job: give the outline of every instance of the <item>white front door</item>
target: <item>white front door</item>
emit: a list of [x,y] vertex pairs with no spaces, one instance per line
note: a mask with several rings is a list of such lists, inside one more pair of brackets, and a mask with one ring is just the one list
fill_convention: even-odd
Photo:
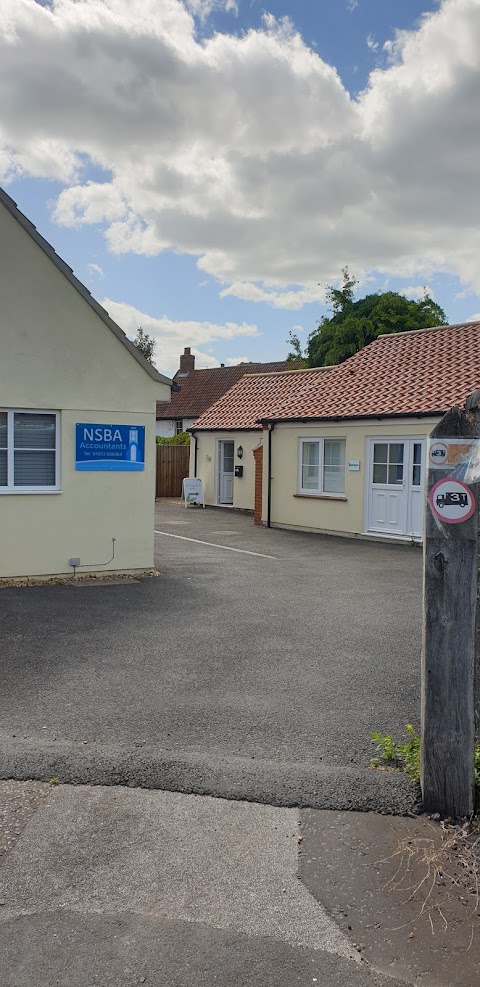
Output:
[[234,458],[234,441],[219,441],[219,456],[218,499],[219,504],[229,505],[233,505]]
[[387,439],[379,438],[370,440],[369,457],[368,517],[367,526],[369,531],[396,535],[400,536],[421,537],[423,528],[423,485],[425,440],[420,439],[404,438],[395,438]]

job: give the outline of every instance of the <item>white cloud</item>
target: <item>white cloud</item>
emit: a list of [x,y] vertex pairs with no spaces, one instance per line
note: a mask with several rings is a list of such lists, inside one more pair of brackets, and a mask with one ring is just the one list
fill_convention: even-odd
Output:
[[[389,65],[372,72],[365,92],[353,101],[335,70],[305,43],[289,21],[265,14],[260,28],[237,35],[197,36],[198,16],[215,0],[196,0],[197,17],[179,0],[53,0],[49,8],[30,0],[2,0],[0,27],[0,168],[5,180],[19,174],[56,178],[66,185],[56,204],[55,219],[69,225],[101,223],[110,251],[153,255],[167,248],[197,256],[200,270],[240,291],[276,307],[298,308],[299,293],[319,281],[330,283],[346,264],[362,280],[370,271],[419,281],[441,271],[458,276],[464,284],[480,289],[480,204],[477,163],[480,157],[480,0],[444,0],[436,12],[424,16],[415,32],[398,32],[386,47]],[[85,159],[106,170],[106,181],[84,182]]]
[[358,0],[348,0],[347,4],[347,8],[349,12],[353,12],[358,6],[359,5]]
[[238,16],[238,5],[237,0],[186,0],[186,8],[203,23],[215,10],[224,10],[228,13],[232,13]]
[[325,302],[326,290],[321,286],[316,285],[303,288],[282,291],[270,288],[267,290],[256,284],[249,282],[236,282],[221,290],[220,297],[232,296],[249,302],[264,302],[274,308],[295,310],[302,308],[305,304],[317,301]]
[[434,293],[432,288],[427,285],[411,285],[401,289],[400,294],[404,295],[407,299],[419,300],[424,297],[425,293],[434,301]]
[[239,356],[237,357],[232,357],[226,358],[226,362],[227,366],[235,366],[244,363],[250,362],[248,356]]
[[467,321],[472,322],[480,322],[480,311],[476,313],[472,314]]
[[182,320],[177,321],[169,319],[166,315],[154,316],[139,310],[135,306],[105,297],[100,303],[130,338],[134,338],[140,326],[156,340],[155,361],[160,370],[166,373],[173,373],[178,369],[179,357],[185,345],[190,345],[197,358],[196,363],[197,368],[220,365],[217,360],[197,348],[216,340],[232,340],[238,337],[254,337],[259,335],[258,329],[255,325],[244,323],[240,324],[228,322],[220,324]]
[[104,272],[100,265],[93,262],[88,264],[88,269],[91,276],[95,277],[104,278]]
[[375,52],[378,50],[379,44],[375,39],[373,35],[369,34],[366,39],[366,42],[369,49]]

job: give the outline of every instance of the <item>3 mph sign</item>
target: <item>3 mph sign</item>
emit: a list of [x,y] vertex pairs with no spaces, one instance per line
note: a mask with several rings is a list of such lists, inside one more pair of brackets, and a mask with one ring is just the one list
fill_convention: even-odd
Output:
[[437,482],[432,488],[429,495],[429,505],[435,517],[445,523],[453,524],[460,523],[471,518],[475,510],[475,502],[472,492],[468,486],[458,479],[452,478],[446,478]]

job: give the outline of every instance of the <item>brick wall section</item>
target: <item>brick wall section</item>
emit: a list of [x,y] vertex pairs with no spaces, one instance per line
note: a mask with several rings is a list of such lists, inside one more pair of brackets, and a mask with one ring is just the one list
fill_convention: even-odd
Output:
[[262,524],[262,493],[263,471],[263,445],[253,450],[255,465],[254,503],[254,524]]

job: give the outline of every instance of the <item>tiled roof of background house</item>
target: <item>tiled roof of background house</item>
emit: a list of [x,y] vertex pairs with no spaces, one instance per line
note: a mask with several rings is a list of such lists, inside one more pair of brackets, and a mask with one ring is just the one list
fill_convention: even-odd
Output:
[[297,372],[293,375],[272,375],[269,385],[246,377],[196,423],[194,428],[249,428],[255,415],[257,420],[326,419],[425,415],[444,412],[454,405],[463,405],[467,396],[480,386],[480,322],[382,336],[340,365],[326,370]]
[[288,397],[280,412],[274,411],[271,418],[350,418],[432,414],[445,411],[454,405],[463,405],[467,396],[480,386],[480,322],[462,324],[382,336],[336,368],[319,386],[307,376],[296,394]]
[[195,418],[201,415],[231,387],[246,374],[252,375],[276,372],[294,368],[299,365],[301,361],[288,362],[282,361],[266,363],[246,363],[233,366],[191,370],[185,374],[178,370],[173,379],[179,390],[172,390],[172,400],[168,402],[157,402],[157,419]]
[[300,370],[278,373],[251,375],[247,374],[243,377],[194,423],[193,430],[209,430],[262,429],[258,419],[274,416],[279,413],[288,399],[294,400],[296,392],[304,386],[304,379],[308,378],[318,390],[322,385],[322,378],[337,368],[321,368],[316,370]]

